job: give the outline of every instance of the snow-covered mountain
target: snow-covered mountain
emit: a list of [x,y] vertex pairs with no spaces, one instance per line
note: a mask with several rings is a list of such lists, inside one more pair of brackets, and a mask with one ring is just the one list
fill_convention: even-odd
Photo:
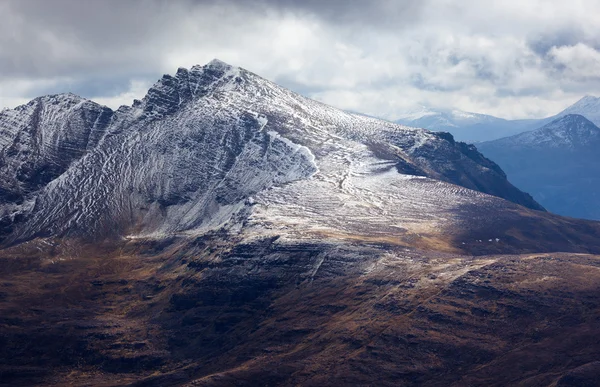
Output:
[[570,114],[557,119],[539,129],[510,137],[478,144],[477,148],[485,155],[498,163],[506,172],[511,182],[530,193],[549,210],[563,215],[591,219],[600,219],[600,155],[597,151],[600,147],[600,128],[582,115]]
[[72,94],[39,97],[27,104],[13,110],[5,109],[0,114],[0,202],[22,202],[28,194],[41,188],[67,170],[70,164],[81,157],[90,150],[94,149],[105,133],[113,113],[110,109]]
[[428,123],[431,127],[441,131],[445,129],[456,128],[481,123],[495,123],[505,120],[488,115],[467,112],[456,109],[446,110],[437,110],[422,105],[402,113],[397,117],[397,121]]
[[310,223],[310,228],[368,232],[380,226],[389,231],[436,227],[452,222],[451,210],[463,203],[483,205],[497,200],[485,194],[495,195],[534,209],[542,209],[531,197],[511,186],[498,166],[483,157],[471,146],[455,142],[452,137],[344,112],[297,95],[250,72],[216,60],[206,65],[178,70],[176,76],[164,75],[142,100],[114,111],[72,95],[42,97],[14,110],[5,110],[0,116],[2,163],[0,181],[5,182],[2,207],[4,232],[10,241],[23,240],[42,235],[73,235],[102,237],[167,235],[181,233],[199,233],[222,227],[237,228],[249,219],[262,224]]
[[596,125],[600,125],[600,98],[592,96],[585,96],[574,104],[569,107],[558,114],[555,118],[557,118],[572,114],[577,114],[583,116]]
[[595,124],[600,126],[600,97],[586,96],[577,102],[556,115],[547,118],[535,119],[508,120],[488,115],[461,111],[456,109],[434,109],[423,106],[419,106],[401,113],[394,122],[408,126],[428,129],[434,131],[445,131],[451,133],[457,140],[469,142],[479,142],[490,141],[537,129],[559,118],[573,114],[582,115]]
[[488,115],[461,111],[456,109],[445,110],[443,109],[433,109],[422,106],[420,107],[401,113],[396,120],[397,123],[413,127],[425,128],[434,131],[443,131],[451,133],[457,140],[469,142],[477,142],[493,140],[536,128],[547,122],[543,120],[508,120]]
[[[567,149],[571,149],[587,147],[595,143],[600,140],[600,129],[592,122],[584,116],[576,114],[570,114],[558,118],[538,129],[513,136],[497,140],[493,142],[506,148],[545,149],[554,148]],[[480,147],[486,147],[488,143],[483,143]]]

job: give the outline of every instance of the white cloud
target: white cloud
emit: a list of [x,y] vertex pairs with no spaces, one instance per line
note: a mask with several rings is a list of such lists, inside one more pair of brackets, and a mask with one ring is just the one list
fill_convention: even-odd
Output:
[[122,105],[131,106],[134,99],[142,99],[148,90],[152,85],[151,83],[143,80],[133,80],[129,83],[129,87],[126,91],[114,96],[106,97],[100,97],[90,96],[91,99],[98,103],[109,107],[114,110],[117,109]]
[[583,43],[579,43],[573,46],[568,46],[554,47],[549,51],[549,55],[553,58],[555,62],[566,67],[573,77],[577,78],[598,77],[600,74],[600,52],[597,50]]
[[[404,109],[417,103],[493,114],[509,118],[546,116],[556,113],[585,94],[600,95],[599,52],[600,3],[590,0],[556,1],[476,0],[376,1],[370,2],[265,0],[251,3],[240,1],[105,1],[101,2],[8,0],[0,11],[10,16],[0,28],[0,106],[8,106],[41,93],[65,91],[75,83],[84,95],[113,106],[141,97],[147,85],[164,73],[174,73],[178,67],[205,63],[216,57],[232,64],[241,66],[302,93],[339,107],[392,119]],[[111,80],[104,89],[85,87],[92,79]],[[31,85],[8,90],[15,79],[27,80]]]

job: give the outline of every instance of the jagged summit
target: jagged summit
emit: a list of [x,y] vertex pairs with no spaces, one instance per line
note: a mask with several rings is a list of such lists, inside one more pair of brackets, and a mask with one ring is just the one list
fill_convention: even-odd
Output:
[[224,68],[229,69],[233,67],[233,66],[217,58],[215,58],[209,62],[206,66],[206,67],[215,68]]
[[229,65],[216,59],[203,66],[196,65],[189,69],[179,67],[175,75],[166,74],[157,82],[151,87],[145,97],[139,103],[134,103],[134,107],[140,109],[147,115],[158,117],[175,112],[181,105],[189,102],[203,95],[222,88],[230,88],[235,86],[234,81],[241,82],[240,74],[243,70]]
[[[193,72],[196,71],[203,71],[203,70],[208,68],[217,70],[218,69],[224,70],[226,71],[230,69],[237,68],[237,67],[231,65],[219,59],[216,58],[204,65],[198,64],[192,66],[192,67],[188,70]],[[180,69],[187,70],[186,68],[182,68]]]

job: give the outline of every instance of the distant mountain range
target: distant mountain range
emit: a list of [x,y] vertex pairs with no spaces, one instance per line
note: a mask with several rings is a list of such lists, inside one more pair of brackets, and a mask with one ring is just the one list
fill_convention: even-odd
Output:
[[585,96],[581,100],[554,116],[540,119],[507,120],[489,115],[467,112],[455,109],[451,110],[433,109],[422,106],[413,110],[400,114],[395,122],[412,127],[420,127],[435,131],[443,131],[450,132],[458,141],[475,142],[489,141],[536,129],[558,118],[571,114],[578,114],[584,116],[597,125],[600,125],[600,99],[592,96]]
[[[600,220],[600,136],[600,129],[590,120],[580,114],[570,114],[558,118],[538,129],[501,139],[477,144],[477,148],[489,158],[498,163],[506,173],[513,184],[531,194],[550,211],[560,214],[574,217]],[[583,111],[582,107],[595,107],[599,100],[586,97],[567,111]],[[595,118],[600,118],[598,113]]]
[[586,96],[576,103],[554,116],[542,119],[518,120],[507,120],[482,114],[464,112],[459,110],[435,110],[423,107],[402,114],[397,122],[405,125],[426,128],[434,131],[449,132],[458,140],[477,143],[477,149],[497,164],[506,172],[508,179],[520,189],[533,195],[534,199],[550,211],[562,215],[580,218],[600,220],[600,157],[598,151],[600,147],[600,97]]

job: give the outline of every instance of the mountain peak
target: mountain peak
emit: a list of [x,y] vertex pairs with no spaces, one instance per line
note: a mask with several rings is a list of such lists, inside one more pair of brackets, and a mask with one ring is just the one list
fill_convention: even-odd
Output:
[[593,125],[593,123],[584,116],[580,114],[578,114],[572,113],[574,114],[569,114],[559,117],[548,124],[546,126],[553,124],[552,123],[564,121],[565,122],[573,121],[571,122],[579,121],[588,122]]
[[35,98],[30,103],[35,101],[48,102],[63,103],[74,104],[86,101],[88,100],[74,93],[68,92],[66,93],[62,93],[46,95]]
[[226,85],[235,86],[232,82],[241,74],[241,69],[230,65],[218,59],[214,59],[205,65],[195,65],[189,70],[182,67],[178,68],[175,75],[166,74],[150,88],[147,94],[140,103],[135,103],[134,107],[142,109],[147,116],[159,117],[175,112],[181,105],[220,88]]
[[487,144],[503,144],[503,146],[512,146],[520,148],[555,148],[576,149],[582,146],[586,146],[592,142],[600,138],[600,129],[591,121],[582,115],[578,114],[568,114],[559,117],[538,129],[497,140],[489,142]]
[[66,111],[77,106],[77,105],[84,104],[92,105],[110,110],[109,108],[75,94],[68,92],[66,93],[50,94],[37,97],[28,102],[13,109],[8,108],[0,110],[2,114],[15,114],[20,111],[28,111],[35,108],[37,106],[48,106],[52,110],[57,112]]
[[586,95],[580,99],[577,103],[578,103],[597,102],[600,98],[590,95]]
[[600,98],[590,95],[586,95],[579,100],[575,103],[563,111],[562,114],[569,113],[587,113],[591,110],[596,110],[600,105]]
[[234,67],[217,58],[216,58],[212,60],[206,65],[206,67],[217,68],[229,68]]
[[590,128],[592,130],[600,130],[596,125],[584,116],[580,114],[568,114],[558,118],[547,124],[541,127],[539,130],[564,130],[568,129],[572,127],[586,128]]
[[571,114],[577,114],[581,115],[585,117],[596,125],[600,125],[600,98],[595,97],[590,95],[586,95],[578,101],[561,112],[556,116],[563,116]]
[[548,133],[563,139],[571,144],[578,143],[585,143],[591,138],[598,136],[600,133],[600,129],[592,122],[582,115],[578,114],[568,114],[551,122],[539,129],[542,132]]

